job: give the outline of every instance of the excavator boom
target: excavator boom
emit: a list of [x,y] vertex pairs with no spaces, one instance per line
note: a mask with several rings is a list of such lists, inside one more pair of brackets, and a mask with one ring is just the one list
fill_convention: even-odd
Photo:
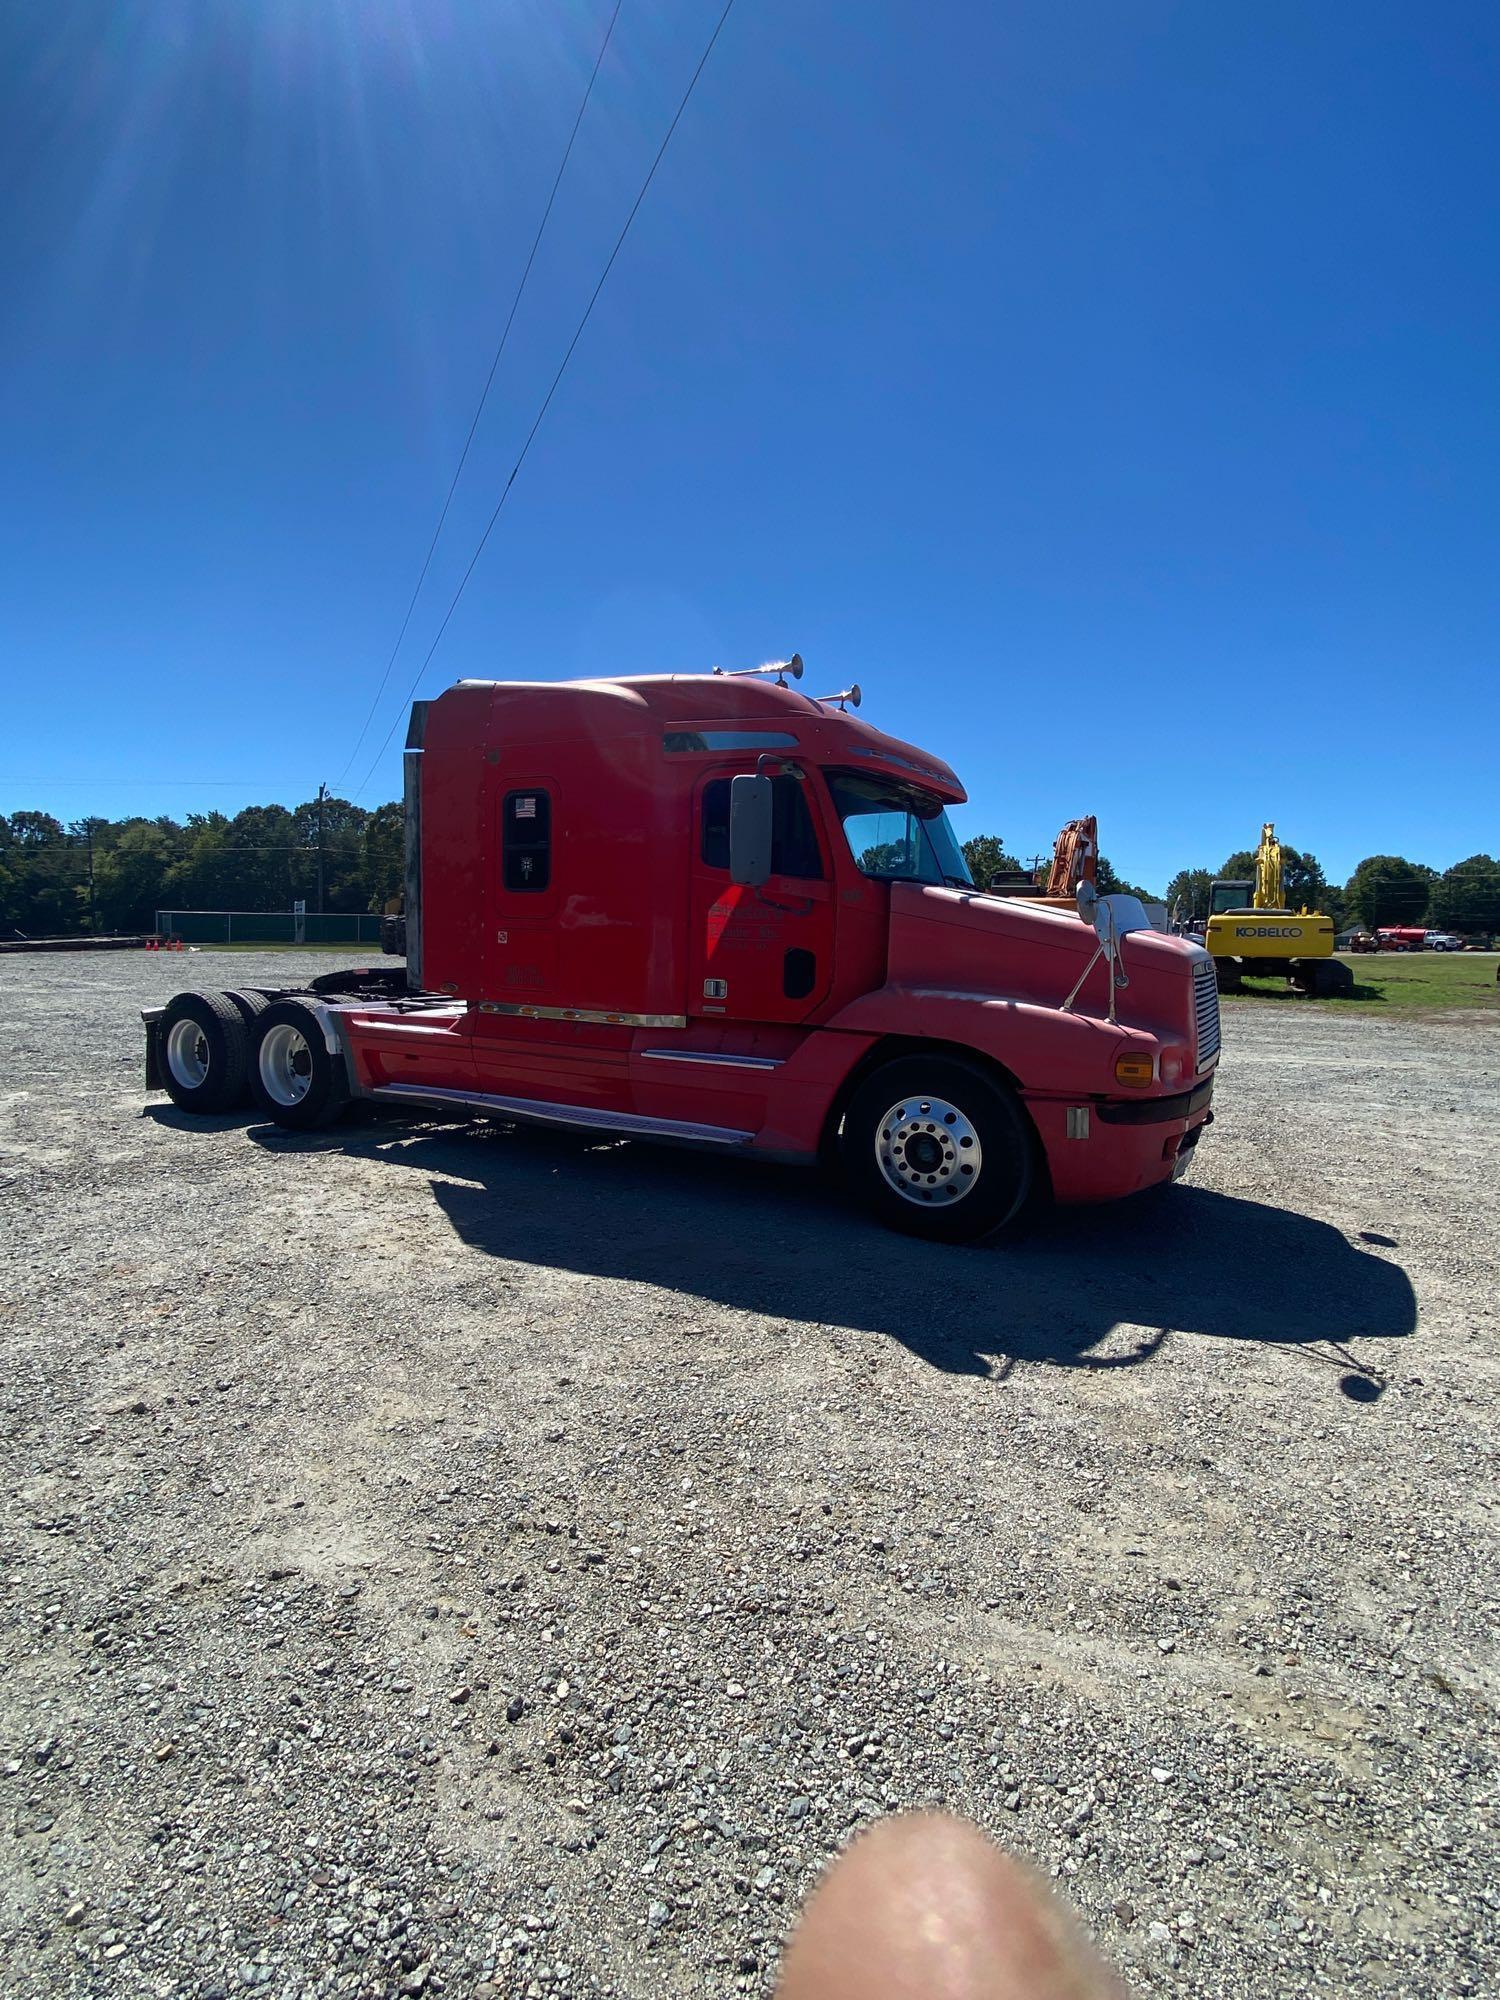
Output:
[[1282,850],[1275,836],[1274,823],[1266,822],[1263,827],[1256,859],[1256,880],[1252,907],[1258,909],[1285,909],[1283,878]]
[[1095,882],[1098,856],[1097,819],[1090,815],[1066,823],[1057,836],[1045,892],[1048,898],[1071,900],[1080,880]]

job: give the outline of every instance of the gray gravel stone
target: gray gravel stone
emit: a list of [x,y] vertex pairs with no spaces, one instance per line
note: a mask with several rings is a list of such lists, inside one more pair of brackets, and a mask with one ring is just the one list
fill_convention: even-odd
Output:
[[38,1996],[126,1993],[645,1995],[769,1991],[799,1901],[837,1846],[883,1812],[940,1805],[967,1813],[1051,1877],[1142,1992],[1267,2000],[1288,1992],[1481,1993],[1497,1961],[1495,1393],[1500,1084],[1493,1028],[1230,1003],[1217,1119],[1184,1186],[1132,1205],[1056,1218],[1013,1249],[950,1253],[882,1234],[800,1174],[485,1127],[367,1122],[294,1138],[243,1114],[193,1126],[141,1090],[137,1005],[185,985],[298,983],[336,959],[202,956],[4,961],[9,1049],[0,1107],[0,1391],[7,1431],[0,1673],[0,1955]]

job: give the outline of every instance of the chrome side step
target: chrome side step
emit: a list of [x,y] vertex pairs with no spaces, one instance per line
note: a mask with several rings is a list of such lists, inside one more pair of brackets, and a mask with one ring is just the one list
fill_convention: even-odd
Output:
[[583,1129],[621,1136],[734,1147],[749,1145],[753,1132],[715,1126],[458,1089],[432,1088],[411,1084],[392,1084],[377,1087],[370,1094],[376,1099],[418,1105],[424,1103],[455,1106],[472,1111],[556,1128]]

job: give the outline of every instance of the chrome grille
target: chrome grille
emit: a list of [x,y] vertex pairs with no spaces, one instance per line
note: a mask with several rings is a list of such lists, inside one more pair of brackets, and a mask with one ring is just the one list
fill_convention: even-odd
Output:
[[1220,1049],[1220,1019],[1219,998],[1214,963],[1206,955],[1194,963],[1194,1001],[1197,1047],[1197,1070],[1201,1072],[1218,1054]]

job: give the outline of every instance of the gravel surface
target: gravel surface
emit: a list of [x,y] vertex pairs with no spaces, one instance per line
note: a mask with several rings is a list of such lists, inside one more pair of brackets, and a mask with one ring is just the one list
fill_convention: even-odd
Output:
[[138,1007],[187,984],[295,983],[339,961],[268,956],[6,960],[7,1065],[0,1095],[5,1455],[0,1954],[26,1994],[729,1994],[767,1991],[798,1903],[824,1862],[869,1818],[918,1804],[955,1807],[1053,1876],[1140,1992],[1201,1996],[1493,1992],[1497,1960],[1495,1448],[1500,1081],[1495,1027],[1229,1004],[1217,1119],[1184,1186],[1113,1210],[1054,1217],[1017,1248],[949,1251],[883,1234],[802,1173],[486,1127],[368,1123],[294,1139],[247,1117],[194,1124],[142,1089]]

